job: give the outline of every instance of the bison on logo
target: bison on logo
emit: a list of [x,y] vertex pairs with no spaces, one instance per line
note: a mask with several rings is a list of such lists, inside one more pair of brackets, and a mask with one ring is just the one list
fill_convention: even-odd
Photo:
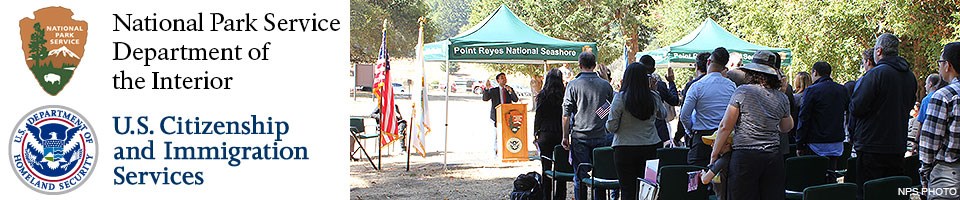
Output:
[[39,84],[45,92],[53,96],[57,95],[71,79],[83,56],[87,35],[87,22],[72,19],[73,13],[70,9],[59,7],[46,7],[34,12],[35,20],[28,17],[20,20],[20,32],[25,62]]

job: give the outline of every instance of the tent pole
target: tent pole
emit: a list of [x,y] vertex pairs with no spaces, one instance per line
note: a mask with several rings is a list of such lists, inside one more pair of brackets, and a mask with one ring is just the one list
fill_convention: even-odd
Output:
[[448,140],[449,132],[448,134],[449,126],[449,104],[450,82],[450,68],[451,68],[449,59],[446,62],[446,69],[447,75],[445,89],[446,87],[445,104],[445,119],[444,130],[445,134],[444,139],[444,162],[443,169],[446,170],[447,168]]

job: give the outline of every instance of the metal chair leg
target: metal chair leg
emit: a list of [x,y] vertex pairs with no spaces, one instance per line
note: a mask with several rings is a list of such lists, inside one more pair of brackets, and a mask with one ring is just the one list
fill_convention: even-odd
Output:
[[372,159],[366,151],[362,143],[361,145],[360,139],[356,134],[351,132],[351,136],[355,138],[356,143],[358,143],[359,149],[366,157],[368,161],[375,170],[379,170],[379,169],[372,161]]

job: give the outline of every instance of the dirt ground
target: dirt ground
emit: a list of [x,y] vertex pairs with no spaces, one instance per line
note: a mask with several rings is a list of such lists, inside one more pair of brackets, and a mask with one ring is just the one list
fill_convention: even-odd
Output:
[[[410,172],[405,171],[406,154],[397,147],[386,149],[382,163],[383,169],[379,171],[374,170],[366,159],[350,162],[350,199],[509,199],[513,181],[518,175],[533,171],[540,173],[540,160],[511,163],[502,163],[494,159],[492,149],[493,139],[492,123],[489,119],[490,102],[481,101],[478,95],[461,95],[451,96],[450,107],[451,112],[448,145],[444,145],[444,135],[442,125],[444,121],[444,98],[431,95],[431,113],[433,132],[426,137],[428,154],[426,158],[415,155],[411,156]],[[372,99],[360,98],[351,104],[355,111],[352,115],[357,116],[368,115]],[[406,109],[412,101],[398,98],[397,102],[404,117],[408,117],[410,112]],[[528,134],[528,148],[534,152],[532,130]],[[444,148],[448,148],[448,166],[444,169],[444,157],[442,153]],[[364,145],[375,148],[377,140],[368,140]],[[376,165],[376,149],[367,149],[373,157]],[[568,184],[568,197],[572,197],[572,184]],[[528,123],[532,123],[534,112],[528,114]],[[529,103],[529,98],[521,98],[521,103]]]
[[513,181],[517,175],[533,171],[539,172],[540,162],[536,160],[532,161],[511,163],[502,163],[492,160],[493,155],[487,154],[452,153],[447,156],[469,157],[492,157],[487,161],[482,161],[470,163],[451,163],[443,170],[443,155],[439,153],[432,153],[425,159],[416,155],[410,157],[412,161],[409,172],[405,171],[405,156],[400,155],[385,157],[382,164],[383,168],[381,171],[375,171],[366,160],[351,162],[351,199],[509,199]]

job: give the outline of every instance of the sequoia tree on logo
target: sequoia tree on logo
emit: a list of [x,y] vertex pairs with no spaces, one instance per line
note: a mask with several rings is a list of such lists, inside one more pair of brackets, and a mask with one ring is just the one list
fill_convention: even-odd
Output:
[[20,19],[20,30],[25,62],[33,75],[45,92],[53,96],[57,95],[71,79],[83,56],[87,35],[87,22],[72,19],[73,13],[70,9],[59,7],[46,7],[33,12],[36,19],[26,18]]

